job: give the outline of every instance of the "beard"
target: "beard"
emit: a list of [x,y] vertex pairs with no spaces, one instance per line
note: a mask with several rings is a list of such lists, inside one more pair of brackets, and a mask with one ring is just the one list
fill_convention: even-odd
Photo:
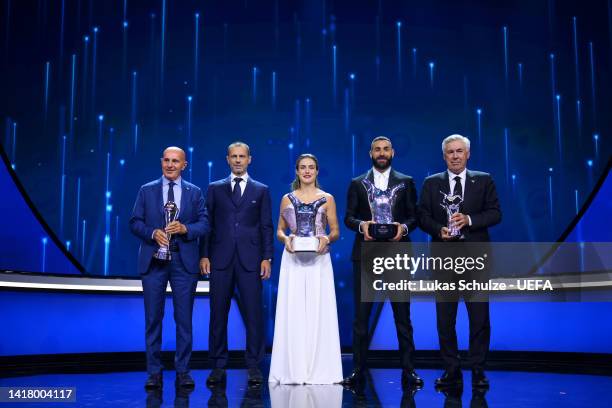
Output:
[[387,169],[391,166],[393,158],[391,157],[389,157],[387,161],[383,164],[379,164],[377,160],[377,159],[372,157],[371,159],[372,161],[373,166],[377,169],[383,171]]

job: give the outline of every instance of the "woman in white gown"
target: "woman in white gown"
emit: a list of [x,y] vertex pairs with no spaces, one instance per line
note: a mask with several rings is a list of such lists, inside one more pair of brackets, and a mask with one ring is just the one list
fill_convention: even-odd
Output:
[[[332,264],[328,245],[340,237],[334,197],[318,188],[318,161],[312,154],[302,154],[296,162],[296,178],[292,185],[292,192],[284,196],[281,203],[277,237],[285,246],[281,261],[269,382],[284,384],[334,384],[342,381],[342,372],[339,333]],[[294,252],[293,241],[296,236],[310,236],[318,238],[318,250],[314,252]],[[329,235],[325,234],[329,225]]]

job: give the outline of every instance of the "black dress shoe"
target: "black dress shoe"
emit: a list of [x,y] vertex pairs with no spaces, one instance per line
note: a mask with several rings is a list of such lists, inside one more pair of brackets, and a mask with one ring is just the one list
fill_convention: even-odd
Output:
[[251,385],[258,385],[263,383],[263,376],[259,368],[255,367],[253,368],[249,368],[248,371],[248,384]]
[[401,375],[402,386],[405,387],[413,386],[417,387],[421,387],[425,384],[422,378],[418,376],[418,374],[413,370],[409,370],[406,369],[402,370],[402,377]]
[[175,386],[178,387],[184,388],[191,389],[195,388],[195,382],[189,373],[185,373],[177,373],[175,382]]
[[472,386],[475,388],[488,388],[489,386],[489,382],[484,372],[484,370],[478,369],[474,369],[476,370],[472,370]]
[[342,383],[341,384],[348,387],[354,387],[360,385],[361,385],[365,382],[365,378],[364,373],[360,370],[354,370],[351,374],[351,375],[343,379]]
[[209,386],[214,386],[222,384],[225,384],[226,380],[226,373],[224,369],[218,368],[214,368],[211,372],[208,377],[206,383]]
[[145,389],[150,390],[154,390],[162,388],[163,380],[161,372],[156,374],[150,374],[147,379],[145,383]]
[[439,388],[450,387],[454,387],[461,386],[463,382],[462,377],[461,371],[457,370],[453,371],[445,371],[441,377],[435,380],[435,386]]

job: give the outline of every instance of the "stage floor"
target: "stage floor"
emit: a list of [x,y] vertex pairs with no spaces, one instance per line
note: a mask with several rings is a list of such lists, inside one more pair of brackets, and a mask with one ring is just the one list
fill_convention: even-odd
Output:
[[225,389],[209,390],[204,383],[210,370],[193,370],[192,374],[196,382],[196,389],[190,393],[176,392],[174,385],[175,372],[165,370],[163,390],[159,393],[145,391],[143,387],[146,376],[145,372],[133,372],[86,374],[54,374],[0,379],[0,387],[76,387],[76,403],[34,403],[0,404],[22,407],[62,406],[73,407],[226,407],[287,407],[303,408],[312,407],[333,408],[357,406],[366,407],[513,407],[529,408],[610,407],[608,397],[612,384],[612,377],[568,374],[498,371],[487,371],[491,385],[489,391],[483,394],[472,390],[469,385],[471,380],[469,371],[464,372],[465,385],[462,393],[441,393],[434,389],[434,379],[441,374],[441,370],[421,369],[417,371],[425,381],[425,387],[418,391],[402,390],[399,369],[370,369],[371,379],[366,386],[363,393],[357,394],[338,385],[320,386],[277,386],[266,384],[259,388],[248,388],[247,383],[247,374],[245,369],[229,369]]

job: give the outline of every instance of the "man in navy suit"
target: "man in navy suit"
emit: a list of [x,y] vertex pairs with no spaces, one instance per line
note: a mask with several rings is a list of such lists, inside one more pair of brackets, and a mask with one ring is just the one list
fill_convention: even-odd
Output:
[[[460,241],[454,245],[444,244],[448,248],[463,256],[475,247],[460,243],[479,243],[479,248],[485,248],[490,240],[488,228],[501,222],[501,210],[493,178],[487,173],[469,170],[466,167],[470,154],[470,142],[468,138],[457,134],[446,137],[442,143],[443,157],[447,165],[446,171],[429,176],[424,182],[418,209],[420,227],[431,236],[433,242],[447,242],[456,240],[449,233],[447,212],[441,205],[443,194],[449,194],[462,197],[459,211],[452,216],[451,220],[460,231],[461,235]],[[458,296],[445,297],[438,293],[436,304],[437,325],[441,354],[445,367],[445,373],[434,382],[438,388],[461,386],[463,382],[460,366],[455,325],[458,305]],[[486,298],[478,300],[476,291],[463,294],[469,320],[469,352],[472,371],[472,385],[477,388],[488,388],[488,381],[483,371],[489,346],[491,333],[488,302]],[[460,276],[450,271],[451,276],[443,275],[446,281],[453,280]]]
[[[177,147],[169,147],[164,150],[161,160],[162,177],[144,185],[140,188],[129,223],[132,233],[141,240],[138,261],[138,271],[141,276],[145,303],[145,332],[148,379],[145,384],[146,389],[160,389],[162,384],[161,343],[166,288],[169,281],[171,286],[176,328],[176,352],[175,356],[176,382],[177,387],[192,388],[196,385],[189,373],[189,362],[192,350],[192,315],[195,292],[199,276],[199,258],[198,239],[208,232],[209,226],[205,201],[200,188],[182,179],[180,174],[187,166],[184,151]],[[164,205],[169,202],[174,202],[179,209],[178,219],[165,226]],[[161,247],[169,248],[172,260],[164,261],[154,258],[154,254]],[[169,241],[166,234],[172,234]]]
[[211,232],[201,244],[201,254],[200,267],[202,273],[210,277],[210,306],[209,355],[213,368],[206,382],[211,386],[223,384],[226,379],[225,369],[228,359],[227,325],[232,296],[237,286],[246,329],[246,351],[245,355],[249,384],[261,384],[264,378],[258,367],[264,356],[265,346],[263,327],[262,294],[262,281],[270,277],[273,252],[273,227],[271,215],[271,201],[268,187],[254,180],[247,172],[251,159],[249,146],[241,142],[234,142],[228,146],[227,161],[232,172],[227,178],[211,183],[208,188],[206,204],[211,222]]

